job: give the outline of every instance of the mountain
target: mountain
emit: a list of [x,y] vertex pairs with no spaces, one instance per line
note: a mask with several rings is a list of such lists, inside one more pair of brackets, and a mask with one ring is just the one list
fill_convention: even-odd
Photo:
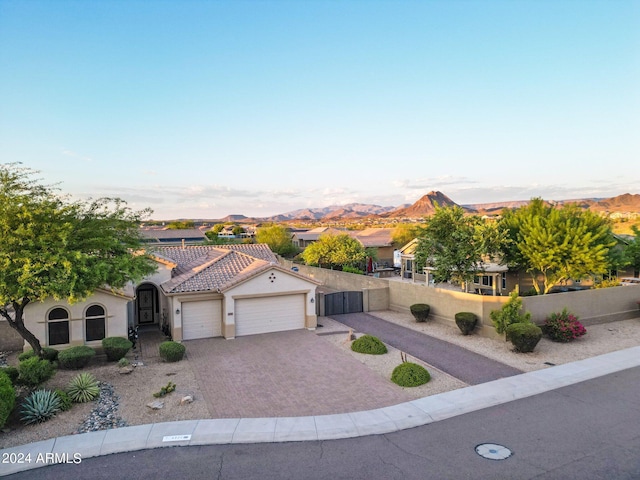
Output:
[[342,205],[336,205],[320,208],[312,208],[300,209],[265,219],[269,221],[276,221],[275,217],[282,218],[280,221],[289,220],[321,220],[345,218],[362,218],[373,215],[380,215],[392,211],[396,207],[386,207],[375,205],[356,203]]
[[416,202],[408,207],[397,209],[389,213],[388,217],[395,218],[403,217],[406,218],[417,218],[432,215],[435,211],[436,205],[441,207],[446,206],[454,206],[458,205],[446,195],[439,191],[432,191],[422,197]]

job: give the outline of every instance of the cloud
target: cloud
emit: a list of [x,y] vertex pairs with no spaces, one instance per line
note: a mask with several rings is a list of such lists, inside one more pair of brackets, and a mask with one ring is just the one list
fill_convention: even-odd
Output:
[[467,177],[455,176],[451,176],[450,175],[437,177],[416,179],[400,179],[392,181],[393,187],[408,190],[417,190],[422,191],[425,195],[429,191],[442,189],[442,188],[460,185],[476,184],[478,182]]
[[64,149],[60,152],[64,155],[68,157],[88,163],[93,162],[93,160],[91,157],[84,155],[78,153],[68,149]]

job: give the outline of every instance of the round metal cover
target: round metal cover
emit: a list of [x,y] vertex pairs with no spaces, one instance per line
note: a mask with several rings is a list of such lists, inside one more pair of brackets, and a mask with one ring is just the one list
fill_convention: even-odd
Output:
[[483,457],[488,459],[495,460],[503,460],[509,458],[512,454],[511,450],[510,450],[504,446],[496,444],[486,443],[478,445],[475,449],[478,454]]

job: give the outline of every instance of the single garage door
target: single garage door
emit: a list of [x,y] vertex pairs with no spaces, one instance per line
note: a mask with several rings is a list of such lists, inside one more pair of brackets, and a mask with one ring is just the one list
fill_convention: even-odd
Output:
[[221,336],[222,335],[221,326],[221,300],[210,300],[206,301],[191,301],[182,303],[182,328],[183,340],[188,340]]
[[301,294],[269,297],[264,297],[245,299],[239,299],[235,301],[235,314],[236,336],[240,336],[305,328],[305,296]]

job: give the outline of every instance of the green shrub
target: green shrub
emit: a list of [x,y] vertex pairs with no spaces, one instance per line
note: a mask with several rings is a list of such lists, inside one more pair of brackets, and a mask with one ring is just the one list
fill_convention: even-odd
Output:
[[410,306],[410,310],[412,314],[417,322],[425,322],[427,319],[430,312],[430,306],[427,304],[414,304]]
[[66,391],[73,402],[78,403],[84,403],[93,400],[99,396],[100,390],[98,382],[92,374],[85,372],[77,375],[70,381]]
[[507,340],[511,341],[514,346],[515,351],[522,353],[532,352],[542,337],[542,331],[540,327],[530,322],[523,322],[521,323],[514,323],[508,326],[505,331]]
[[15,401],[16,397],[14,388],[11,380],[4,370],[7,369],[0,369],[0,428],[3,428],[7,419],[15,407]]
[[111,361],[118,361],[125,356],[132,347],[133,346],[132,342],[125,338],[119,337],[108,337],[102,340],[102,345],[108,360]]
[[95,354],[95,350],[87,346],[75,346],[62,351],[58,354],[58,361],[61,368],[70,369],[80,369],[86,367]]
[[545,319],[545,323],[543,328],[543,332],[548,335],[551,340],[558,342],[568,342],[587,334],[586,328],[578,321],[578,317],[568,312],[565,307],[561,313],[552,313],[549,317]]
[[477,316],[470,312],[459,312],[455,314],[455,321],[458,327],[461,331],[463,335],[467,335],[472,333],[477,323]]
[[121,367],[125,367],[130,365],[130,364],[129,360],[123,357],[119,360],[118,361],[118,366]]
[[19,376],[19,372],[17,368],[13,366],[8,366],[0,369],[0,372],[4,372],[9,378],[12,384],[16,385]]
[[364,273],[364,271],[357,268],[358,267],[353,267],[345,265],[345,266],[342,267],[342,271],[344,272],[358,274],[363,275]]
[[49,390],[36,390],[23,401],[21,412],[21,419],[25,424],[40,423],[48,420],[60,411],[60,404],[59,397],[53,392]]
[[183,357],[186,350],[186,347],[182,344],[172,341],[164,341],[159,346],[159,352],[162,359],[167,362],[176,362],[182,360]]
[[352,350],[359,353],[368,354],[378,355],[387,353],[387,349],[385,345],[376,337],[369,335],[364,335],[352,342],[351,347]]
[[19,375],[18,381],[29,386],[37,386],[53,377],[55,373],[55,368],[53,364],[47,360],[42,359],[34,356],[19,363],[18,367]]
[[392,373],[391,380],[398,385],[404,387],[413,387],[423,385],[430,381],[431,378],[429,373],[423,366],[410,362],[404,362],[395,368]]
[[[42,347],[42,358],[43,358],[52,362],[56,361],[59,353],[59,351],[53,348],[47,347]],[[18,356],[18,361],[21,362],[27,359],[31,358],[35,356],[34,350],[30,349],[22,353]]]
[[72,402],[71,398],[68,394],[68,393],[63,390],[57,388],[54,392],[58,397],[61,411],[66,411],[72,408]]
[[514,290],[510,295],[509,300],[504,304],[500,310],[494,310],[490,312],[490,317],[498,334],[505,333],[508,326],[517,323],[530,323],[531,315],[529,312],[521,313],[522,305],[522,300],[518,297],[518,292]]

